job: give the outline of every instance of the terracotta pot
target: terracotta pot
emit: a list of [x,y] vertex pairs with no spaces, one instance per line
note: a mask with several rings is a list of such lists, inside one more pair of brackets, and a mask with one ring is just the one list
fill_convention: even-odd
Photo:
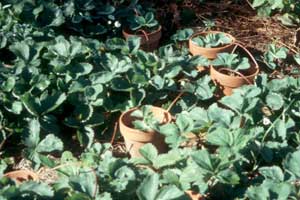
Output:
[[[132,122],[137,119],[131,116],[130,116],[132,112],[139,108],[133,108],[126,112],[125,112],[120,116],[119,123],[120,132],[124,138],[127,151],[130,153],[131,157],[141,157],[139,150],[142,146],[148,143],[152,143],[157,149],[159,153],[164,153],[168,151],[168,147],[164,140],[164,136],[154,131],[150,132],[145,132],[140,130],[134,129],[132,123]],[[172,117],[169,112],[161,108],[152,106],[152,111],[155,118],[159,120],[161,124],[169,123],[172,119]]]
[[249,84],[253,84],[255,78],[259,72],[259,67],[256,61],[252,55],[247,49],[242,46],[238,44],[237,45],[239,46],[248,54],[251,59],[253,63],[252,63],[250,68],[242,73],[240,73],[244,76],[231,76],[225,73],[222,73],[212,66],[210,68],[210,74],[211,78],[216,85],[217,85],[220,92],[227,96],[232,94],[232,90],[236,88],[240,87],[243,85]]
[[186,191],[184,192],[189,196],[191,200],[205,200],[205,198],[200,194],[191,190]]
[[23,182],[31,180],[36,181],[39,179],[36,173],[33,172],[28,170],[17,170],[15,171],[9,172],[5,174],[4,175],[4,176],[13,180],[18,184],[22,183]]
[[152,51],[158,48],[159,44],[159,41],[162,35],[161,29],[162,29],[160,25],[159,27],[156,31],[150,32],[152,33],[141,32],[141,34],[134,34],[130,33],[130,31],[124,29],[122,32],[124,37],[127,39],[131,36],[137,36],[141,38],[141,44],[140,48],[146,51]]
[[232,39],[232,43],[221,47],[209,48],[201,47],[192,41],[193,38],[200,35],[203,36],[212,33],[222,33],[224,32],[214,31],[210,31],[206,32],[202,32],[193,34],[189,40],[189,49],[191,53],[193,56],[198,55],[200,55],[209,59],[214,59],[216,58],[218,53],[229,52],[231,52],[233,49],[235,45],[236,39],[231,35],[227,33],[223,33],[226,35],[230,38]]

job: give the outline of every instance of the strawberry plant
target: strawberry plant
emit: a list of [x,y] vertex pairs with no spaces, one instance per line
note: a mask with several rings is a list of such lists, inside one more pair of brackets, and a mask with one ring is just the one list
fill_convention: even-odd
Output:
[[138,15],[133,17],[133,19],[130,19],[129,22],[130,23],[129,26],[130,30],[137,32],[137,31],[142,30],[143,30],[150,33],[151,32],[155,30],[157,30],[158,26],[159,25],[157,20],[155,18],[153,12],[148,12],[143,16]]
[[0,193],[0,197],[4,199],[10,199],[14,198],[21,199],[37,199],[52,198],[54,194],[54,192],[51,187],[44,183],[40,183],[34,182],[33,181],[27,182],[18,186],[6,178],[0,180],[0,187],[1,185]]
[[259,15],[264,16],[269,16],[275,12],[279,12],[283,15],[277,18],[285,25],[290,26],[295,26],[299,24],[300,20],[298,16],[300,10],[300,6],[298,1],[294,0],[285,1],[283,0],[274,1],[270,0],[254,0],[252,3],[252,7],[256,9],[257,9]]
[[180,30],[177,30],[176,34],[172,35],[171,40],[173,40],[175,42],[181,42],[186,41],[191,37],[194,32],[192,29],[188,28]]
[[63,144],[61,140],[57,137],[52,134],[48,134],[43,140],[40,140],[40,125],[38,121],[37,120],[33,120],[29,122],[29,124],[28,131],[24,137],[23,142],[26,147],[24,150],[25,157],[27,157],[27,158],[35,163],[37,168],[40,166],[40,165],[42,161],[44,165],[50,165],[51,167],[51,160],[50,160],[45,156],[40,153],[47,153],[55,151],[62,151],[63,149]]
[[151,110],[151,106],[149,105],[145,105],[131,113],[131,117],[134,117],[135,119],[132,123],[134,127],[135,128],[139,130],[146,131],[144,132],[152,131],[156,130],[160,122],[155,118]]
[[246,57],[239,57],[239,55],[237,54],[224,53],[220,53],[215,60],[212,61],[212,65],[215,67],[223,67],[231,69],[235,71],[239,71],[246,70],[250,68],[250,64],[248,58]]
[[4,0],[4,6],[10,7],[13,14],[23,23],[31,24],[36,27],[52,28],[53,27],[66,27],[68,29],[87,37],[93,37],[109,33],[112,34],[117,34],[121,29],[122,24],[128,16],[132,16],[134,13],[133,9],[138,6],[136,1],[133,1],[129,4],[123,1],[122,2],[116,1],[95,1],[91,0],[86,2],[78,0],[71,0],[63,2],[54,0],[48,1],[39,0],[39,1],[32,0],[26,2],[17,0],[13,2]]
[[272,44],[270,45],[269,46],[268,51],[264,54],[264,58],[265,62],[269,68],[273,69],[273,70],[277,68],[278,67],[278,63],[283,62],[281,61],[287,58],[287,55],[288,49],[284,47],[277,47],[273,44]]
[[299,184],[295,180],[299,175],[294,167],[299,163],[299,151],[288,154],[283,163],[284,169],[276,166],[268,167],[263,167],[259,168],[259,172],[264,176],[263,182],[257,185],[248,188],[247,193],[247,197],[250,199],[256,199],[258,198],[263,199],[274,198],[291,199],[295,199],[299,198]]
[[201,36],[203,35],[197,36],[192,38],[192,41],[196,44],[201,47],[210,48],[218,47],[226,45],[232,43],[232,39],[227,36],[226,34],[222,33],[208,33],[208,34]]
[[298,66],[300,62],[299,61],[299,53],[291,54],[290,50],[285,47],[276,46],[275,44],[269,44],[268,49],[264,54],[262,58],[263,62],[266,64],[269,69],[273,70],[273,74],[278,77],[283,77],[287,75],[297,76],[299,75],[299,71]]
[[176,121],[173,123],[166,124],[160,127],[159,128],[159,132],[164,135],[165,135],[166,138],[165,139],[166,143],[169,144],[170,147],[175,148],[179,147],[183,142],[187,141],[187,134],[191,133],[195,128],[194,127],[194,123],[192,119],[186,114],[185,113],[181,113],[176,117]]

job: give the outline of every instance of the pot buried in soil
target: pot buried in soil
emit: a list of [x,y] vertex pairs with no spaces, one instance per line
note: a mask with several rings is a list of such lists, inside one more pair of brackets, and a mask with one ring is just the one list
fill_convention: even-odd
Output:
[[[154,131],[149,132],[145,132],[140,130],[135,129],[132,124],[132,122],[137,119],[131,116],[130,116],[132,112],[139,108],[133,108],[128,111],[123,113],[120,117],[119,122],[120,131],[124,139],[127,151],[130,153],[131,157],[141,157],[141,154],[139,153],[139,149],[144,145],[148,143],[152,143],[157,149],[159,153],[164,153],[168,151],[168,147],[164,140],[164,136]],[[169,123],[172,119],[172,117],[169,112],[161,108],[152,106],[152,110],[153,114],[156,119],[162,124],[164,124]]]
[[22,183],[23,182],[33,180],[33,181],[37,181],[39,179],[36,173],[33,172],[28,170],[15,170],[17,171],[12,171],[5,174],[4,175],[4,176],[13,180],[18,184]]
[[251,65],[251,68],[241,74],[245,75],[243,76],[231,76],[225,73],[219,72],[217,69],[212,66],[210,68],[210,74],[211,78],[216,85],[217,85],[219,92],[227,96],[231,95],[233,89],[240,87],[243,85],[249,84],[253,84],[254,80],[257,75],[259,71],[259,67],[255,65]]
[[185,192],[191,200],[205,200],[205,198],[200,194],[191,190],[189,190]]
[[198,46],[195,42],[192,41],[193,38],[199,36],[204,36],[208,34],[213,34],[222,33],[224,32],[214,31],[210,31],[206,32],[202,32],[193,34],[189,40],[189,49],[192,55],[194,56],[199,55],[205,57],[209,59],[214,59],[216,58],[218,53],[231,52],[234,48],[236,40],[233,36],[227,33],[223,33],[228,37],[232,40],[231,44],[228,44],[220,47],[216,47],[210,48],[202,47]]
[[127,41],[128,37],[137,36],[141,38],[141,44],[140,48],[146,51],[152,51],[158,48],[159,45],[159,41],[162,35],[161,28],[161,26],[159,26],[158,29],[150,33],[146,33],[146,31],[144,35],[144,33],[140,31],[139,34],[135,34],[131,32],[127,29],[125,29],[122,31],[123,35]]

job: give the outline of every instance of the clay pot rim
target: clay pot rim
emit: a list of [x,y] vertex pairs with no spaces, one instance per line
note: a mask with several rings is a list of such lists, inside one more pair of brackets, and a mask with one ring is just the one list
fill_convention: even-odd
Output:
[[[210,66],[210,70],[212,70],[219,76],[223,78],[230,78],[238,80],[246,80],[242,77],[238,76],[230,76],[224,73],[220,72],[214,67],[211,64]],[[243,76],[248,79],[254,77],[258,75],[259,71],[259,67],[256,65],[255,64],[255,69],[256,71],[249,75]]]
[[[148,132],[147,132],[136,129],[126,125],[123,120],[124,120],[124,117],[131,113],[135,110],[139,108],[140,106],[139,107],[135,107],[128,110],[122,113],[119,119],[119,125],[126,127],[131,132],[120,133],[127,138],[133,139],[136,141],[141,141],[143,140],[139,138],[144,138],[143,141],[145,140],[146,142],[148,139],[149,138],[153,138],[156,134],[160,134],[154,131]],[[166,124],[172,121],[172,115],[166,110],[160,107],[152,106],[155,109],[159,109],[163,111],[168,117]],[[129,115],[128,117],[130,117]]]
[[[195,33],[191,36],[189,40],[189,44],[194,46],[194,48],[196,48],[200,50],[222,50],[230,47],[236,43],[236,38],[230,34],[225,32],[217,31],[205,31],[203,32],[199,32]],[[199,35],[206,35],[210,33],[223,33],[228,36],[228,37],[232,39],[232,42],[231,43],[224,46],[218,47],[209,47],[211,48],[201,47],[199,46],[192,41],[193,38]]]
[[15,176],[16,174],[21,173],[30,175],[33,179],[35,181],[39,180],[39,178],[37,174],[33,171],[26,169],[21,169],[19,170],[15,170],[8,172],[4,174],[3,175],[3,176],[13,180],[15,179],[10,176]]
[[[128,31],[128,28],[125,28],[122,30],[123,34],[127,34],[129,36],[134,36],[145,37],[145,35],[143,34],[133,34]],[[156,29],[158,30],[155,30],[149,33],[145,32],[147,33],[147,37],[148,36],[154,35],[160,32],[162,28],[162,27],[160,24],[158,28]]]

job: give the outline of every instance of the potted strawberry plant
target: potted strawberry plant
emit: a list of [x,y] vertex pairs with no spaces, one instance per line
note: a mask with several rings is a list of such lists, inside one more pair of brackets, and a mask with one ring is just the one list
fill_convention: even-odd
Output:
[[192,55],[200,55],[205,57],[209,59],[214,59],[216,58],[218,53],[226,52],[230,52],[234,47],[234,44],[236,40],[233,36],[227,33],[225,33],[217,31],[211,31],[207,32],[204,32],[196,33],[190,37],[189,42],[189,49]]
[[155,18],[153,12],[147,12],[144,16],[140,15],[135,15],[132,20],[131,17],[129,21],[129,25],[127,28],[123,29],[123,34],[126,39],[130,38],[128,37],[136,36],[140,38],[141,47],[143,50],[150,51],[156,50],[159,44],[159,41],[161,37],[161,27],[158,22]]
[[210,69],[210,74],[211,78],[222,92],[224,94],[228,96],[232,94],[232,89],[237,88],[243,85],[248,84],[253,84],[254,79],[257,75],[259,71],[258,64],[248,50],[242,47],[249,55],[253,62],[252,65],[247,57],[242,57],[237,54],[233,53],[222,53],[218,54],[217,58],[212,62]]
[[157,131],[159,126],[170,122],[172,118],[169,112],[161,108],[147,105],[140,108],[133,108],[128,111],[123,113],[120,117],[119,122],[120,131],[124,138],[126,147],[132,157],[141,157],[139,150],[143,145],[147,143],[151,143],[157,148],[158,152],[162,153],[167,151],[167,146],[164,140],[164,136]]

